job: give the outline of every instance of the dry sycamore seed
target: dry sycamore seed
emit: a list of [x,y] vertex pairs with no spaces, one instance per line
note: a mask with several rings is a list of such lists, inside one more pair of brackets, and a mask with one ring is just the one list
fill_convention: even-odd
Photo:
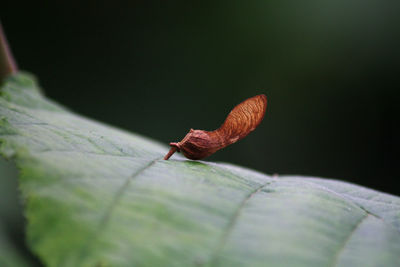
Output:
[[217,151],[229,145],[234,143],[248,135],[251,132],[261,123],[265,113],[267,105],[267,99],[265,95],[257,95],[246,100],[236,106],[228,115],[221,127],[216,130],[212,131],[196,130],[190,129],[189,133],[179,142],[170,142],[171,149],[163,159],[168,160],[176,151],[181,152],[188,158],[195,160],[202,159],[211,155]]

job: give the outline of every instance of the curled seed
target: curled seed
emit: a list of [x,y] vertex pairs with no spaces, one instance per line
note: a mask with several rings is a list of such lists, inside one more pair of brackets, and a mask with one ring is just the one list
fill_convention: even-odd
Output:
[[195,160],[202,159],[213,154],[218,150],[236,142],[246,136],[256,128],[261,122],[265,113],[267,105],[267,99],[265,95],[257,95],[246,100],[236,106],[228,115],[221,127],[216,130],[212,131],[196,130],[190,129],[189,133],[179,142],[170,142],[171,149],[163,159],[168,160],[176,151],[181,152],[188,158]]

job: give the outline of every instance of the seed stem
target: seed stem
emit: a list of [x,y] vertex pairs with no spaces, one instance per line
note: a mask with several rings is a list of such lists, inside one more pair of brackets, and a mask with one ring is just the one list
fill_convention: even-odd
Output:
[[171,148],[164,158],[164,160],[168,160],[177,150],[177,147],[173,146]]
[[17,72],[18,68],[13,56],[10,48],[7,41],[1,22],[0,23],[0,81],[2,80],[9,75]]

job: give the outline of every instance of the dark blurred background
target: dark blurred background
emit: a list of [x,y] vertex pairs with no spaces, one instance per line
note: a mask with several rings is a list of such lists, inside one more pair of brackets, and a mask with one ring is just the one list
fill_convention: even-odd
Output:
[[180,141],[190,128],[212,130],[219,127],[230,110],[242,100],[264,92],[269,99],[266,117],[257,130],[242,141],[217,153],[206,160],[230,162],[268,173],[311,175],[345,180],[394,194],[400,195],[398,168],[399,164],[399,129],[400,1],[331,1],[173,1],[70,1],[60,4],[55,1],[5,1],[0,4],[0,17],[20,68],[36,74],[48,96],[81,114],[158,140],[167,145],[171,141]]

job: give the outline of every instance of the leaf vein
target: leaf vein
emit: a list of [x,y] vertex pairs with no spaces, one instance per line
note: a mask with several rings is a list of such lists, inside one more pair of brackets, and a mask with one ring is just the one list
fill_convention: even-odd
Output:
[[214,266],[217,265],[218,256],[226,243],[235,226],[242,211],[246,205],[249,200],[255,195],[260,192],[263,188],[272,183],[273,183],[273,181],[269,181],[261,185],[251,192],[243,199],[229,221],[228,224],[219,241],[217,247],[210,260],[210,266]]
[[88,252],[96,241],[97,240],[96,236],[100,234],[110,220],[113,212],[124,194],[129,186],[132,180],[139,175],[144,171],[154,165],[156,161],[162,159],[162,157],[158,157],[152,160],[146,165],[139,169],[126,179],[126,180],[122,185],[116,192],[113,197],[108,208],[107,208],[100,221],[97,228],[89,237],[84,244],[79,257],[82,260],[79,262],[83,262],[83,259],[87,256]]
[[306,183],[311,184],[326,192],[330,193],[334,195],[359,208],[368,214],[380,220],[386,224],[390,226],[395,228],[399,233],[400,231],[400,229],[393,224],[388,222],[380,216],[372,212],[368,209],[364,207],[358,203],[351,199],[350,200],[351,196],[344,195],[334,191],[322,185],[312,182],[307,181]]
[[359,221],[357,223],[353,228],[335,255],[332,266],[337,266],[341,255],[345,249],[346,246],[351,239],[354,234],[361,224],[370,216],[372,216],[371,214],[365,213],[363,217],[361,217]]

